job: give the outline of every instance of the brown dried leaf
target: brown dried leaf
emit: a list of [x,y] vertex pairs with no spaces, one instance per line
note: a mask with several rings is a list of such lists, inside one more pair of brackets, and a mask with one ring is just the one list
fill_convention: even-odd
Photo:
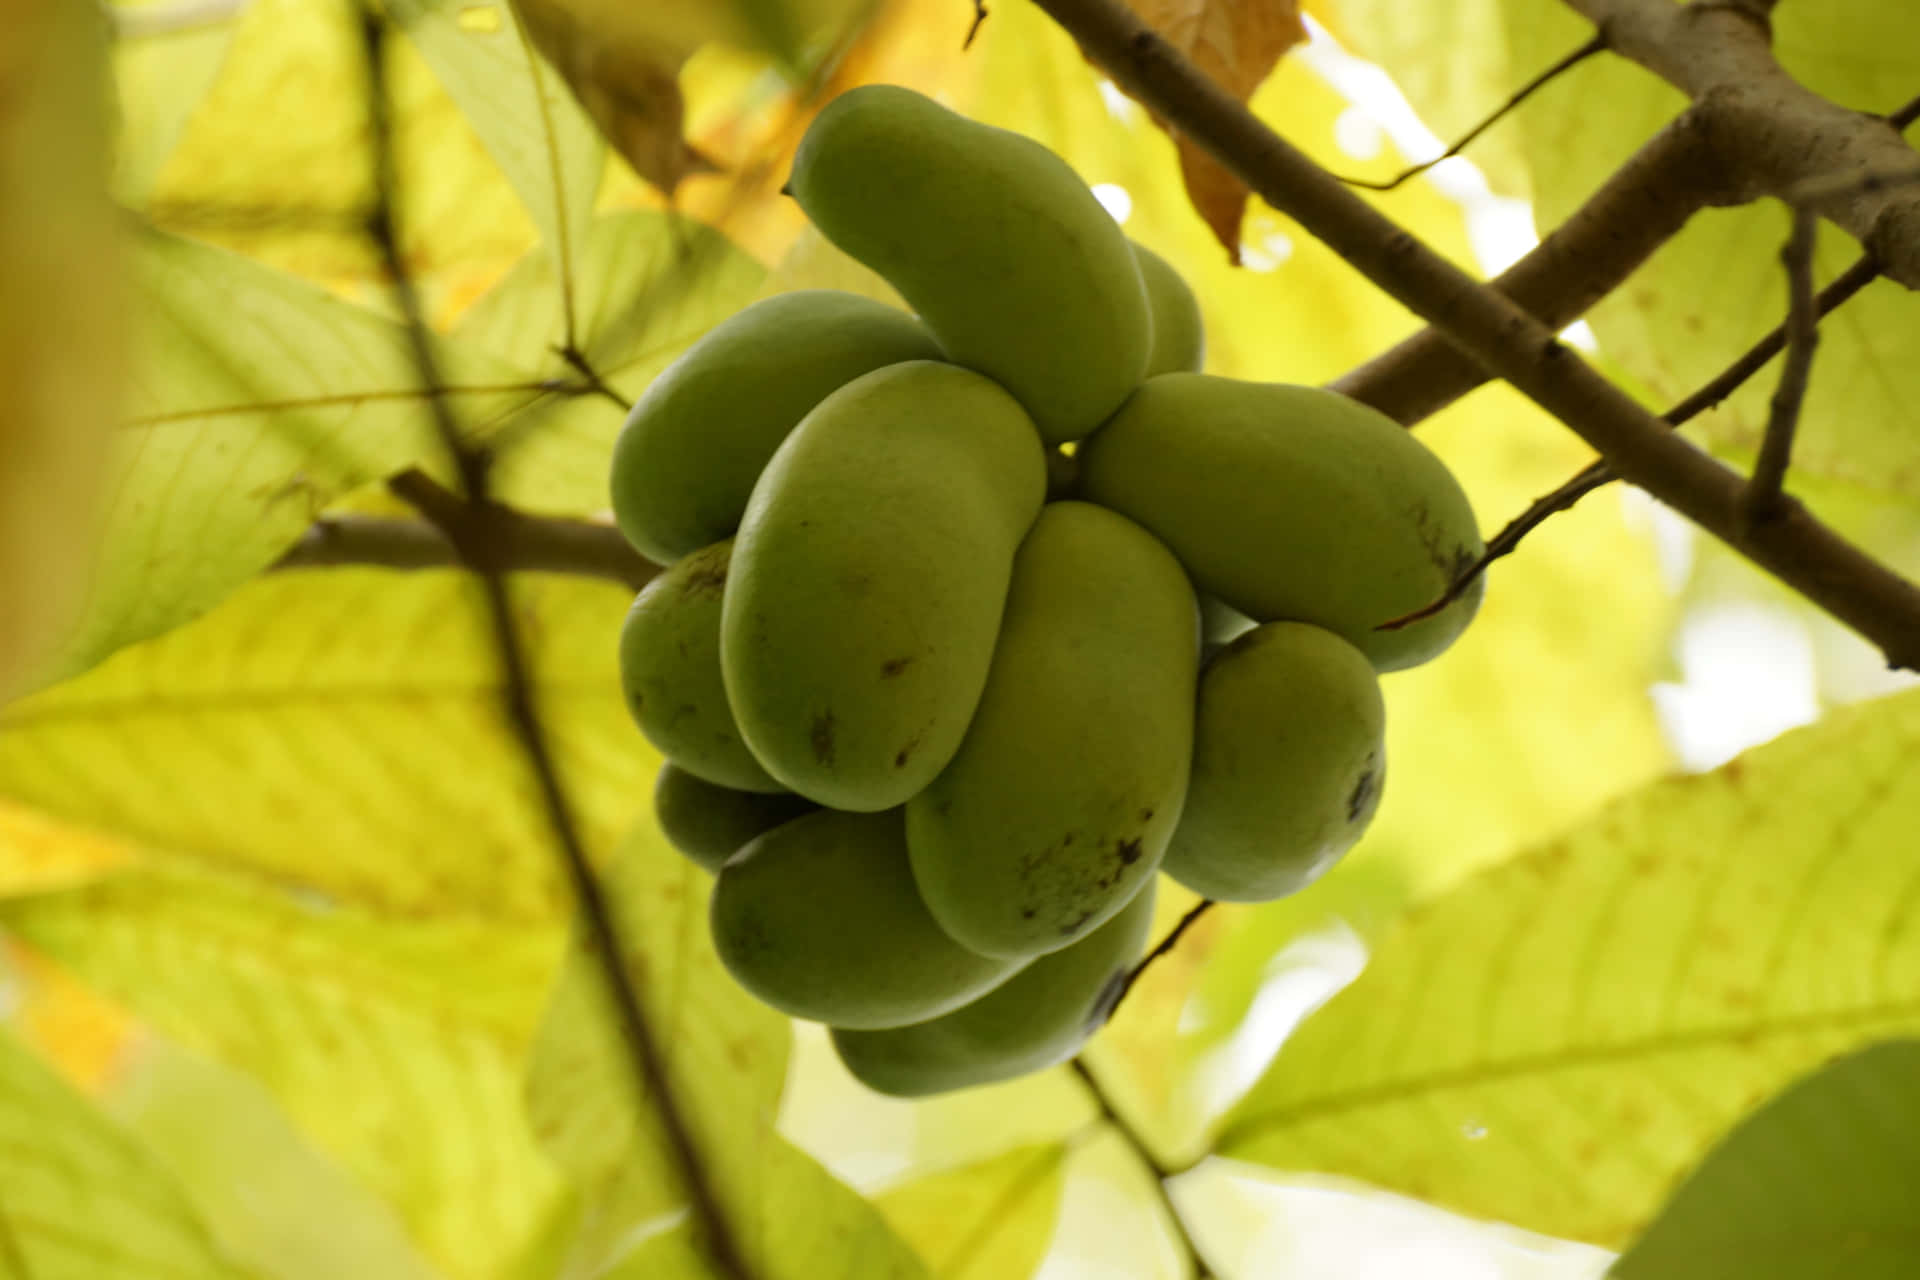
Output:
[[[1288,49],[1307,38],[1299,13],[1299,0],[1125,0],[1130,8],[1216,83],[1242,102],[1247,101]],[[1156,123],[1175,138],[1189,199],[1237,265],[1240,261],[1239,232],[1249,189],[1213,157],[1156,118]]]
[[536,48],[558,71],[604,135],[642,178],[670,197],[681,180],[692,174],[716,171],[714,163],[683,140],[684,107],[677,76],[687,57],[711,40],[740,40],[742,35],[730,4],[698,0],[692,3],[621,0],[513,0]]

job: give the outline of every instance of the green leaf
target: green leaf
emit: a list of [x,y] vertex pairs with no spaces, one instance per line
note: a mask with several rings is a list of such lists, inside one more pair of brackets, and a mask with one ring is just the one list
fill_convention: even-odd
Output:
[[1905,694],[1838,713],[1706,775],[1662,781],[1614,806],[1564,840],[1497,867],[1410,914],[1359,979],[1304,1025],[1226,1124],[1217,1152],[1286,1169],[1328,1171],[1553,1234],[1616,1245],[1645,1221],[1672,1179],[1744,1111],[1814,1062],[1868,1040],[1920,1025],[1920,934],[1905,927],[1916,893],[1910,838],[1920,820],[1920,780],[1908,766],[1920,726],[1920,695]]
[[666,846],[649,824],[636,830],[605,880],[624,928],[628,965],[667,1074],[671,1096],[639,1095],[594,959],[576,940],[531,1058],[527,1085],[535,1128],[547,1150],[572,1178],[581,1216],[565,1276],[657,1278],[709,1275],[684,1223],[689,1192],[667,1136],[667,1106],[684,1124],[723,1218],[759,1280],[795,1280],[832,1274],[884,1277],[920,1275],[917,1261],[866,1202],[774,1133],[773,1120],[786,1070],[790,1024],[732,983],[706,934],[710,876]]
[[223,1256],[177,1186],[153,1160],[38,1061],[9,1034],[0,1031],[0,1143],[7,1153],[0,1163],[0,1275],[15,1280],[242,1280],[247,1275]]
[[1058,1142],[1020,1147],[990,1159],[924,1176],[887,1190],[875,1201],[890,1225],[919,1251],[936,1280],[1017,1280],[1032,1275],[1045,1256],[1057,1222],[1064,1181],[1067,1146]]
[[392,920],[318,903],[228,877],[157,866],[70,890],[0,904],[0,924],[126,1006],[167,1037],[261,1080],[305,1136],[394,1206],[422,1250],[451,1276],[482,1278],[520,1246],[560,1189],[531,1137],[517,1087],[521,1055],[557,955],[557,929],[516,929],[496,920]]
[[[763,268],[716,231],[670,214],[634,211],[603,216],[592,224],[576,255],[571,292],[580,351],[597,374],[630,402],[690,343],[750,301],[765,274]],[[500,428],[494,484],[503,500],[547,511],[590,512],[608,508],[607,470],[614,440],[626,417],[623,408],[600,395],[584,395],[568,401],[535,403]],[[499,284],[464,314],[454,333],[461,341],[532,363],[537,361],[545,376],[576,383],[580,377],[556,352],[568,336],[554,256],[543,248],[527,255]]]
[[394,1211],[310,1146],[257,1081],[161,1040],[144,1038],[118,1061],[101,1102],[173,1174],[227,1255],[276,1280],[436,1280],[438,1274],[420,1257]]
[[[251,582],[204,620],[121,653],[95,671],[0,710],[0,795],[87,826],[397,914],[469,913],[520,922],[556,922],[568,904],[531,774],[500,710],[496,658],[476,585],[459,573],[337,569],[273,574]],[[515,611],[530,648],[533,689],[588,849],[604,853],[646,803],[658,758],[632,726],[619,693],[615,640],[630,594],[605,582],[530,575],[512,580]]]
[[[1393,79],[1423,123],[1450,146],[1502,105],[1527,79],[1552,64],[1553,57],[1533,68],[1510,60],[1499,0],[1456,0],[1453,4],[1405,6],[1390,0],[1334,0],[1328,18],[1338,38],[1355,54],[1380,65]],[[1529,174],[1517,125],[1505,121],[1475,140],[1465,154],[1503,195],[1525,196]],[[1352,160],[1337,171],[1384,180],[1397,174],[1404,163],[1389,147],[1388,158],[1365,164]],[[1578,40],[1561,52],[1571,52]]]
[[1703,1275],[1739,1275],[1745,1280],[1800,1280],[1813,1274],[1894,1280],[1920,1273],[1920,1115],[1920,1040],[1879,1044],[1825,1067],[1770,1101],[1743,1122],[1695,1169],[1650,1227],[1609,1273],[1624,1280],[1688,1280]]
[[[332,499],[353,487],[439,454],[404,326],[249,260],[193,242],[148,233],[136,241],[135,264],[140,291],[135,377],[118,448],[115,494],[84,617],[63,648],[55,677],[82,670],[121,646],[153,636],[200,613],[274,561]],[[468,427],[532,395],[524,378],[500,361],[444,344],[437,355],[455,414]]]
[[404,26],[416,47],[502,170],[540,230],[542,242],[567,266],[593,215],[593,203],[605,165],[605,148],[591,121],[549,66],[536,55],[508,0],[390,0],[387,11]]
[[137,109],[121,109],[115,151],[115,192],[123,201],[137,206],[144,201],[219,72],[233,39],[237,12],[181,28],[166,25],[179,9],[163,0],[119,0],[111,6],[118,29],[112,59],[118,97],[122,104],[137,104]]
[[[1589,317],[1605,351],[1648,387],[1662,407],[1696,390],[1785,317],[1785,278],[1777,257],[1789,231],[1784,208],[1770,203],[1703,212]],[[1911,323],[1906,291],[1881,281],[1825,321],[1794,453],[1794,471],[1904,496],[1920,496],[1920,468],[1913,463],[1909,409],[1920,392],[1920,335]],[[1624,59],[1601,57],[1584,64],[1522,110],[1542,229],[1558,223],[1685,102],[1679,93]],[[1788,6],[1773,16],[1774,45],[1782,64],[1814,92],[1862,112],[1886,113],[1908,100],[1920,75],[1920,9],[1870,0],[1840,0],[1814,7]],[[1691,429],[1725,455],[1744,460],[1756,451],[1779,370],[1776,362]],[[1564,10],[1505,0],[1516,64],[1585,38],[1593,29]],[[1829,227],[1821,235],[1815,274],[1823,284],[1859,256],[1859,245]]]

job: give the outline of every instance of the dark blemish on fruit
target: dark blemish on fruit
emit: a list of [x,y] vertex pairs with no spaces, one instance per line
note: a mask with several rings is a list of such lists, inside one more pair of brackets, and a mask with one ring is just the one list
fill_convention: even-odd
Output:
[[914,660],[911,656],[888,659],[880,665],[880,673],[883,678],[892,678],[901,674]]
[[894,767],[903,769],[921,741],[920,736],[916,735],[902,746],[894,757]]
[[1145,823],[1151,821],[1155,813],[1154,807],[1143,807],[1140,811],[1140,822]]
[[1069,832],[1062,838],[1061,847],[1063,849],[1070,847],[1074,842],[1075,838],[1075,833]]
[[1114,971],[1100,989],[1090,1009],[1085,1026],[1089,1032],[1097,1030],[1109,1020],[1126,989],[1127,969],[1121,968]]
[[691,570],[685,580],[684,589],[687,596],[698,595],[718,594],[723,591],[727,580],[727,567],[724,561],[711,567],[703,564]]
[[833,763],[835,750],[835,718],[831,712],[824,712],[816,715],[812,724],[810,736],[810,744],[816,761],[829,766]]
[[1061,928],[1060,932],[1062,936],[1069,937],[1076,936],[1086,923],[1091,919],[1093,912],[1089,910],[1081,913],[1076,919]]
[[1115,851],[1116,855],[1123,865],[1131,865],[1141,857],[1143,850],[1143,842],[1139,837],[1116,842]]
[[1021,915],[1023,919],[1032,920],[1036,915],[1036,910],[1033,908],[1022,908]]
[[1347,802],[1347,815],[1349,823],[1357,823],[1365,819],[1373,810],[1379,798],[1380,771],[1375,760],[1370,757]]
[[698,709],[694,704],[682,703],[675,707],[668,720],[668,728],[677,725],[684,719],[698,714]]

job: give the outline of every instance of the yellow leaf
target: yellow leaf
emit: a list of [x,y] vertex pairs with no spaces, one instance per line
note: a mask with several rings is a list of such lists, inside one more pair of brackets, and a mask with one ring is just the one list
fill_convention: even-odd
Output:
[[[1299,0],[1127,0],[1129,7],[1213,81],[1242,102],[1247,102],[1287,50],[1306,39],[1307,33],[1299,15]],[[1183,137],[1156,116],[1156,122],[1175,139],[1188,197],[1237,265],[1240,257],[1240,225],[1249,192],[1245,185],[1202,148]]]
[[70,621],[82,595],[106,447],[120,391],[120,304],[113,210],[105,196],[107,122],[97,15],[90,7],[50,0],[0,0],[6,40],[0,51],[0,384],[7,388],[7,412],[0,416],[0,662],[0,698],[18,690]]

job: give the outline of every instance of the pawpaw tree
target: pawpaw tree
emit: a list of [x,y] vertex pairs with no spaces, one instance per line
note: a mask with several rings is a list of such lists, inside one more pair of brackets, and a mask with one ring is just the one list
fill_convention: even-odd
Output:
[[0,353],[13,394],[0,439],[0,1276],[471,1280],[691,1277],[1896,1276],[1918,1274],[1920,954],[1916,884],[1920,487],[1911,422],[1920,277],[1920,13],[1888,3],[1282,0],[413,0],[205,4],[21,0],[0,79]]

